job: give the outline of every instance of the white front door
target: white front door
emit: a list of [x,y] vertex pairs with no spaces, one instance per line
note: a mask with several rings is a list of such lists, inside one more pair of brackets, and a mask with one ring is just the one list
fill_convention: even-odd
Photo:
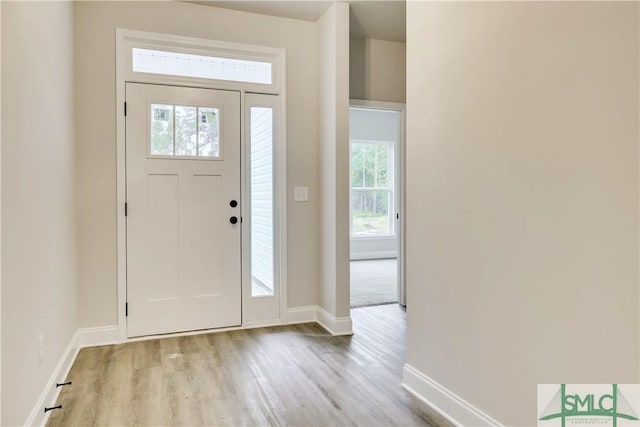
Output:
[[126,83],[127,274],[127,333],[129,337],[241,325],[240,133],[240,96],[239,92]]

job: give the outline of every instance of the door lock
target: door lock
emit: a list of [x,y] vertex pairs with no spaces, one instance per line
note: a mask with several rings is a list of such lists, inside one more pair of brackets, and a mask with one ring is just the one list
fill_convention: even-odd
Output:
[[231,224],[236,224],[238,222],[238,218],[236,216],[232,216],[231,218],[230,216],[230,220],[229,218]]
[[229,203],[232,208],[233,208],[237,207],[238,203],[236,200],[231,200],[230,203]]

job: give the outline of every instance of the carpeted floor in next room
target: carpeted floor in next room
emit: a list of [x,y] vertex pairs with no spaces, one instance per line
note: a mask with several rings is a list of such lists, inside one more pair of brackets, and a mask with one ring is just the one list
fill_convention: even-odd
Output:
[[394,303],[398,301],[397,280],[397,259],[381,259],[379,260],[365,260],[351,261],[351,307],[358,307]]

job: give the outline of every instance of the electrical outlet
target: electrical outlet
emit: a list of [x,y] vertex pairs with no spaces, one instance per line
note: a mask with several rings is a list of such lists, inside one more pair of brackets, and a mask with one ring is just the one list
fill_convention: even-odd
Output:
[[294,187],[294,201],[299,202],[305,202],[309,200],[309,196],[308,187]]
[[41,334],[38,338],[37,342],[38,346],[38,364],[39,366],[43,364],[44,360],[44,334]]

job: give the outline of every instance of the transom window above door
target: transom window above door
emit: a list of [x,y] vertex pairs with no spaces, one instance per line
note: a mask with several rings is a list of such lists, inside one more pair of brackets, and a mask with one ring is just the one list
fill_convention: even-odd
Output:
[[221,141],[220,118],[221,112],[219,108],[211,107],[165,104],[150,104],[150,122],[149,155],[153,157],[186,158],[217,159],[221,157]]
[[269,85],[273,83],[272,62],[267,62],[206,55],[200,55],[187,53],[137,48],[132,48],[132,71],[137,72],[199,78],[264,84]]

